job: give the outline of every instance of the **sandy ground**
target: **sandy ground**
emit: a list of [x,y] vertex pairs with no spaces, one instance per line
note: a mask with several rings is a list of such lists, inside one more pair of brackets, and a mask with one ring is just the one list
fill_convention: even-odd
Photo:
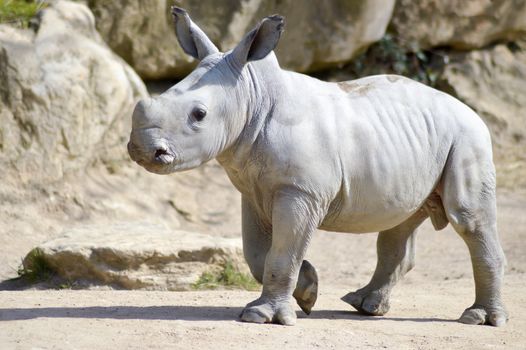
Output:
[[[427,221],[418,234],[416,266],[394,290],[389,313],[384,317],[367,317],[356,314],[340,297],[368,282],[376,263],[375,234],[355,235],[317,231],[306,257],[316,266],[320,279],[320,296],[312,314],[307,318],[299,309],[297,326],[257,325],[238,322],[237,317],[244,305],[258,296],[257,292],[227,291],[169,292],[95,290],[47,290],[1,291],[10,284],[0,283],[0,349],[129,349],[166,348],[203,349],[272,348],[281,347],[295,349],[387,348],[396,349],[526,349],[526,227],[526,191],[500,190],[498,198],[500,236],[508,261],[505,278],[504,299],[511,316],[509,324],[502,328],[463,325],[454,321],[475,300],[470,260],[466,246],[450,226],[437,233]],[[125,169],[110,176],[91,173],[81,182],[71,182],[46,190],[46,195],[16,189],[3,195],[5,199],[0,205],[0,281],[15,276],[17,263],[33,246],[57,235],[68,225],[130,219],[160,222],[174,228],[181,228],[228,236],[240,236],[239,197],[217,165],[213,165],[170,177],[138,174],[139,169]]]
[[257,292],[226,291],[173,293],[169,292],[108,291],[67,291],[1,292],[0,348],[5,349],[140,349],[267,349],[280,347],[290,349],[376,349],[380,348],[403,349],[525,349],[526,321],[520,315],[526,311],[524,294],[517,292],[523,287],[522,276],[514,275],[506,279],[506,298],[515,316],[506,327],[469,326],[453,322],[454,318],[470,299],[471,281],[466,279],[436,283],[403,284],[393,296],[393,307],[389,316],[376,318],[361,316],[353,312],[338,298],[348,290],[333,286],[323,286],[316,310],[308,317],[300,316],[296,326],[259,325],[243,323],[236,320],[243,304],[257,297]]

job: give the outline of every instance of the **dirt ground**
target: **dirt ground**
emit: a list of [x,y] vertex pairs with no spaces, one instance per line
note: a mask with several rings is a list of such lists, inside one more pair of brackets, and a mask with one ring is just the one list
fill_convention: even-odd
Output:
[[[416,266],[394,290],[389,313],[384,317],[367,317],[359,315],[338,298],[368,282],[376,263],[375,234],[354,235],[319,231],[315,236],[306,257],[316,266],[320,279],[320,294],[313,312],[307,318],[299,309],[297,326],[257,325],[238,322],[237,317],[244,305],[258,296],[257,292],[229,291],[173,292],[95,290],[0,290],[0,349],[125,349],[168,348],[201,349],[274,348],[278,346],[294,349],[386,348],[407,349],[526,349],[526,243],[526,191],[500,190],[498,199],[500,236],[508,261],[505,278],[504,297],[510,316],[510,322],[503,328],[463,325],[454,321],[473,302],[474,288],[468,251],[461,239],[450,227],[436,233],[429,222],[424,223],[418,235]],[[137,191],[151,194],[134,207],[119,208],[118,203],[129,203],[134,195],[123,181],[130,173],[103,180],[84,181],[85,194],[74,191],[84,217],[76,217],[74,208],[67,211],[70,217],[64,218],[50,202],[36,203],[7,222],[29,232],[39,225],[24,220],[24,215],[41,215],[41,205],[51,213],[40,224],[47,229],[36,236],[23,237],[14,230],[0,229],[0,279],[13,278],[16,264],[33,245],[57,234],[62,223],[133,217],[137,219],[163,221],[167,214],[179,218],[166,223],[170,226],[208,231],[227,236],[239,236],[239,197],[221,174],[212,181],[200,181],[220,171],[213,167],[203,170],[202,178],[193,173],[176,174],[179,187],[160,191],[166,198],[155,197],[147,188],[164,185],[168,178],[152,177],[134,181]],[[97,193],[107,192],[112,189],[113,202],[105,207],[103,195],[96,203],[86,204],[86,198],[97,198]],[[187,204],[177,203],[182,191]],[[197,186],[202,190],[192,192],[186,189]]]
[[506,327],[470,326],[457,323],[453,320],[470,299],[471,281],[467,278],[440,282],[406,283],[400,286],[393,297],[393,306],[389,316],[377,318],[359,316],[338,299],[347,292],[347,287],[323,285],[317,308],[309,317],[300,316],[296,326],[259,325],[237,322],[242,305],[257,297],[257,292],[226,291],[173,293],[169,292],[109,291],[59,291],[1,292],[0,348],[5,349],[210,349],[267,349],[280,347],[290,349],[379,349],[524,349],[525,343],[526,321],[520,316],[525,310],[525,296],[520,291],[524,286],[519,275],[508,276],[506,283],[506,299],[512,312],[512,320]]

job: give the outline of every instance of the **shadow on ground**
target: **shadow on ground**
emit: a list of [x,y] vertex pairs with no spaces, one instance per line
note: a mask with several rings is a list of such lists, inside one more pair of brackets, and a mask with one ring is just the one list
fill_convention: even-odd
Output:
[[329,310],[313,310],[311,314],[307,316],[306,315],[300,316],[300,318],[319,319],[324,319],[328,320],[333,319],[346,319],[358,321],[386,321],[409,322],[456,322],[456,320],[447,319],[441,318],[416,318],[406,317],[402,318],[398,317],[378,316],[367,316],[355,311]]
[[31,282],[19,277],[0,281],[0,291],[20,291],[30,289],[42,290],[43,289],[57,289],[57,286],[50,283],[42,282]]
[[106,319],[130,319],[153,320],[175,320],[196,321],[213,320],[217,321],[222,320],[236,320],[242,309],[241,308],[227,307],[189,306],[150,306],[146,307],[126,306],[118,306],[104,307],[96,306],[94,307],[53,307],[31,308],[0,308],[0,322],[4,321],[25,320],[40,318],[83,318]]
[[[0,322],[5,321],[28,320],[40,318],[82,318],[105,319],[115,319],[161,320],[209,321],[236,321],[243,308],[236,307],[192,306],[149,306],[145,307],[129,306],[112,306],[108,307],[96,306],[94,307],[52,307],[30,308],[0,308]],[[365,316],[355,312],[335,310],[315,310],[308,316],[298,311],[299,319],[346,319],[356,321],[383,321],[412,322],[455,322],[454,320],[435,318],[412,318],[378,317]]]

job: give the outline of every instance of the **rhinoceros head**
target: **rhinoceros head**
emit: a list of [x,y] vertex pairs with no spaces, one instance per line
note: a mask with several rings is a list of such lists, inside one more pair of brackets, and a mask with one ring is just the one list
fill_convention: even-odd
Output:
[[283,28],[283,17],[273,16],[263,19],[253,30],[248,33],[234,49],[226,53],[221,53],[201,29],[193,22],[185,11],[174,6],[172,10],[177,38],[184,51],[200,61],[196,69],[183,80],[156,98],[139,101],[134,110],[132,120],[132,130],[128,147],[128,151],[132,159],[149,171],[162,174],[194,168],[211,159],[233,146],[247,124],[252,109],[249,105],[255,103],[251,97],[252,82],[246,67],[248,62],[265,58],[276,46]]

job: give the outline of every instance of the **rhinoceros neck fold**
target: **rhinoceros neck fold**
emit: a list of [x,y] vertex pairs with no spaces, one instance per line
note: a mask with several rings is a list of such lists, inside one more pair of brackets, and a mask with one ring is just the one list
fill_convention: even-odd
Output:
[[241,75],[242,82],[239,87],[243,90],[238,95],[244,96],[239,100],[240,108],[245,111],[242,117],[245,124],[237,140],[216,158],[224,168],[241,169],[247,161],[255,144],[260,136],[265,125],[273,113],[274,107],[279,99],[279,87],[283,78],[283,73],[273,53],[268,57],[262,60],[249,63],[244,68]]

